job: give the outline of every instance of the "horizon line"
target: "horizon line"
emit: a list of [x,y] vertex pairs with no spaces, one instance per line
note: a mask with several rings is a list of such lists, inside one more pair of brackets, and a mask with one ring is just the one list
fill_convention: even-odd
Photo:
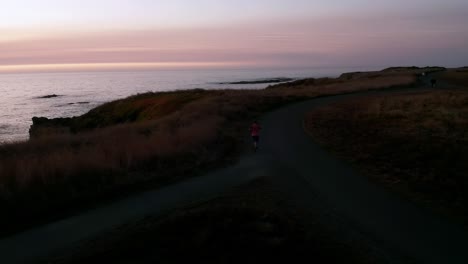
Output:
[[430,67],[461,68],[466,66],[429,65],[401,65],[397,66],[369,65],[349,65],[337,66],[325,65],[321,66],[311,65],[277,65],[279,64],[265,65],[260,63],[244,62],[237,62],[132,62],[110,63],[71,63],[29,64],[7,65],[0,65],[0,74],[44,73],[62,73],[85,72],[112,72],[164,70],[199,70],[208,69],[212,70],[221,69],[225,70],[248,69],[337,69],[370,69],[363,71],[373,71],[371,69],[378,69],[382,70],[393,67],[421,67],[419,68]]
[[0,65],[0,73],[35,73],[58,72],[90,71],[106,71],[145,70],[168,69],[166,70],[181,69],[198,69],[219,68],[260,66],[252,62],[242,62],[237,62],[130,62],[108,63],[60,63],[38,64],[27,64],[5,65]]

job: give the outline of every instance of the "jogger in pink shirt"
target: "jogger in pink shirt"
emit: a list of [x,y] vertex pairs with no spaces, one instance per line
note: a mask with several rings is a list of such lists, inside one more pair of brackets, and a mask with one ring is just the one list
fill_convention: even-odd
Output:
[[250,128],[250,132],[253,140],[253,144],[254,150],[255,152],[258,148],[259,136],[261,128],[257,121],[254,121]]

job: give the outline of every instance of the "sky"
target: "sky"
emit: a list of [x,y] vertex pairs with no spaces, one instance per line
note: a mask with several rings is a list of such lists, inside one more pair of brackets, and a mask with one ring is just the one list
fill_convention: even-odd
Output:
[[286,68],[321,67],[357,67],[416,66],[436,65],[454,67],[468,65],[468,0],[399,0],[387,1],[369,0],[325,1],[303,0],[163,0],[2,0],[0,11],[0,73],[9,72],[103,70],[203,68]]

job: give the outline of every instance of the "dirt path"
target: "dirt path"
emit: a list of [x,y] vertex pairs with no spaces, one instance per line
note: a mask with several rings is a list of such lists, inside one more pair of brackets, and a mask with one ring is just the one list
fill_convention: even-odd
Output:
[[266,115],[261,123],[264,129],[260,150],[257,154],[244,156],[237,165],[185,182],[159,190],[148,192],[78,216],[0,240],[0,263],[31,263],[58,250],[72,247],[81,241],[116,227],[129,221],[141,219],[148,215],[156,215],[187,204],[211,198],[233,187],[238,186],[258,177],[267,176],[284,188],[286,192],[292,193],[300,204],[307,207],[309,199],[316,203],[317,199],[324,205],[320,207],[330,211],[353,229],[390,249],[415,258],[423,263],[468,263],[467,241],[468,235],[462,227],[448,222],[388,193],[382,188],[369,183],[365,178],[358,175],[346,164],[338,160],[313,142],[304,132],[302,125],[303,117],[311,108],[353,97],[398,92],[402,91],[395,90],[382,92],[371,92],[316,99],[286,107]]

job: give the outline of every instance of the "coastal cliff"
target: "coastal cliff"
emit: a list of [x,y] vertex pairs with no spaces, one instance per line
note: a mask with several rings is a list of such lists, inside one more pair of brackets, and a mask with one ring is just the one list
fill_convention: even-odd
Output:
[[50,119],[43,117],[32,117],[33,123],[29,131],[30,139],[36,139],[44,137],[89,131],[95,129],[121,124],[130,123],[141,121],[155,120],[166,116],[178,110],[185,105],[193,101],[213,93],[202,89],[191,90],[176,92],[163,92],[155,93],[151,92],[137,95],[107,103],[93,109],[87,113],[81,116],[68,118],[58,118]]

